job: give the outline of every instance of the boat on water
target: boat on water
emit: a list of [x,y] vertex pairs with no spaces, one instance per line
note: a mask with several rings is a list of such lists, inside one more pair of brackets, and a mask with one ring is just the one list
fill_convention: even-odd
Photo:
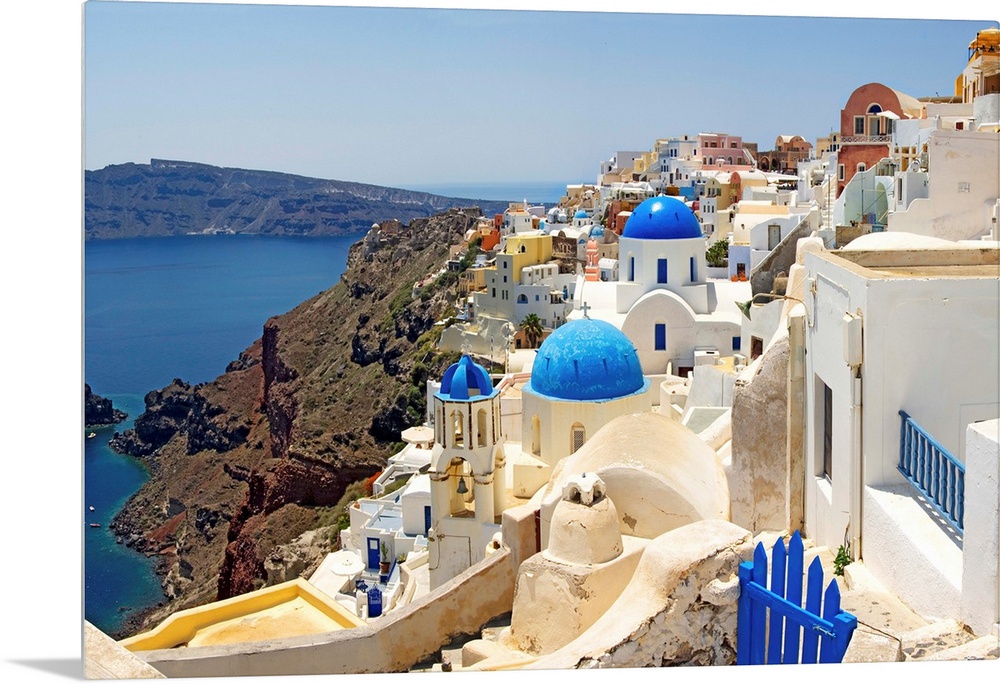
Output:
[[87,439],[92,439],[96,437],[96,432],[91,432],[87,434]]
[[98,523],[91,523],[88,525],[92,528],[100,528],[102,524]]
[[90,512],[94,512],[95,511],[95,507],[91,505],[88,508]]

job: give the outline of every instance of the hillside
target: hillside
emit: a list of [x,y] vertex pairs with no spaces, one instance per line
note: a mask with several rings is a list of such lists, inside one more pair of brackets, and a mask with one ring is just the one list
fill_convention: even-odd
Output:
[[344,181],[318,179],[282,173],[218,167],[200,163],[152,159],[150,164],[125,163],[85,172],[84,203],[84,226],[86,239],[102,239],[220,233],[321,237],[364,234],[373,224],[392,217],[404,223],[457,207],[478,205],[487,216],[504,211],[507,203],[442,197],[433,194]]
[[[371,476],[383,466],[403,428],[424,421],[425,379],[439,377],[456,356],[437,353],[433,347],[441,327],[433,324],[452,314],[456,275],[446,272],[411,298],[413,283],[440,269],[450,250],[475,223],[479,209],[466,209],[411,221],[407,227],[389,222],[378,237],[373,232],[351,247],[346,271],[334,287],[265,323],[262,335],[214,381],[192,386],[180,380],[145,396],[146,409],[129,432],[115,435],[112,445],[147,462],[153,475],[112,524],[117,534],[134,547],[160,557],[166,595],[170,600],[146,622],[147,626],[178,609],[238,594],[287,579],[316,561],[315,553],[330,550],[337,504],[350,484]],[[294,546],[289,543],[308,531],[322,528],[317,544]]]

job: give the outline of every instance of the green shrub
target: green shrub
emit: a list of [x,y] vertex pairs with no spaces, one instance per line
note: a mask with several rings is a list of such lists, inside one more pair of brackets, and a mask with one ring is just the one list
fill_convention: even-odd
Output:
[[728,238],[723,238],[710,246],[706,252],[706,260],[709,266],[716,267],[724,267],[728,265],[728,252],[729,242]]

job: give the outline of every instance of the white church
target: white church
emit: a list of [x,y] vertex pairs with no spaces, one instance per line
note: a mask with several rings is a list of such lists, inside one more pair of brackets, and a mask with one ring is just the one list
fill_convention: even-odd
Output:
[[[466,355],[444,373],[440,390],[433,395],[435,443],[433,447],[430,472],[431,516],[428,546],[431,588],[436,587],[484,558],[492,539],[501,531],[500,519],[504,510],[534,497],[549,481],[560,460],[575,453],[603,427],[621,416],[652,412],[650,380],[644,377],[635,347],[623,333],[607,322],[586,318],[567,323],[553,332],[540,346],[529,373],[508,376],[494,388],[486,370]],[[520,398],[520,444],[506,441],[501,427],[510,420],[501,417],[501,404],[515,405]]]
[[740,313],[735,302],[750,299],[750,284],[707,279],[706,241],[694,212],[680,199],[663,195],[644,200],[632,213],[625,224],[619,243],[618,276],[616,282],[588,281],[581,274],[576,285],[574,308],[568,319],[592,318],[606,321],[624,333],[635,346],[645,376],[684,375],[696,365],[697,352],[726,357],[741,350]]

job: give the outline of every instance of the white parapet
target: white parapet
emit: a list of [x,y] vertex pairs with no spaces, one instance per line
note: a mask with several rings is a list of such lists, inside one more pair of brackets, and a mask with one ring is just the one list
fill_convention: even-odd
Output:
[[992,626],[1000,621],[1000,581],[998,577],[998,564],[1000,560],[1000,459],[1000,420],[990,420],[968,425],[965,449],[965,498],[962,589],[962,622],[978,636],[988,635]]

